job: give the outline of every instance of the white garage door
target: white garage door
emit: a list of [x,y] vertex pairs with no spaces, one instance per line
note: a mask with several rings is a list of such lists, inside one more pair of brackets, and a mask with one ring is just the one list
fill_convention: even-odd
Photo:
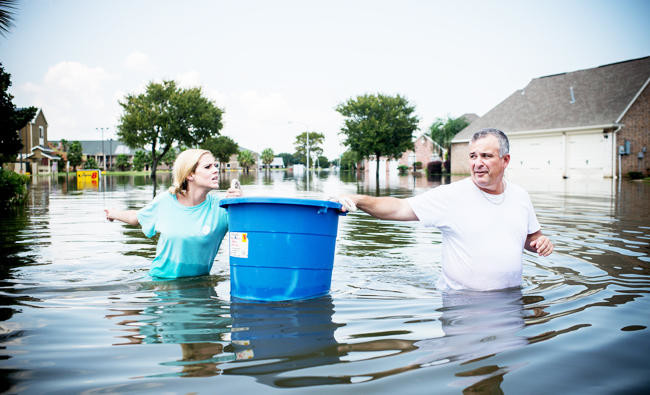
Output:
[[510,141],[510,145],[511,161],[509,167],[510,171],[514,174],[531,172],[556,177],[561,177],[563,173],[564,161],[563,138],[560,134],[553,136],[525,137],[513,137]]
[[608,139],[605,139],[603,133],[592,133],[590,134],[581,134],[567,135],[567,144],[568,174],[569,178],[582,178],[586,177],[601,178],[606,175],[612,175],[609,171],[611,167],[611,153]]

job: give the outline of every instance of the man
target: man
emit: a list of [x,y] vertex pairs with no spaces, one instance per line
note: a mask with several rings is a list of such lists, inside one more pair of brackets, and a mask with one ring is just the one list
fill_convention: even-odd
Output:
[[443,238],[442,273],[437,285],[443,290],[456,289],[489,290],[521,286],[523,248],[547,257],[553,250],[553,244],[542,232],[528,194],[520,187],[503,179],[504,172],[510,160],[508,139],[502,131],[495,129],[482,129],[474,134],[470,143],[469,157],[471,177],[432,189],[420,195],[405,199],[359,195],[348,195],[340,198],[344,211],[358,208],[379,219],[410,221],[418,220],[426,226],[434,226],[440,229]]

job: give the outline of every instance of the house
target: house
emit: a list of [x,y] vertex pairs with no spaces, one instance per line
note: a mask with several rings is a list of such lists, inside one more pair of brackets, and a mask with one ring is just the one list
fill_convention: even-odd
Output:
[[[276,169],[280,169],[285,167],[283,158],[281,157],[277,157],[277,155],[269,165],[269,168]],[[266,168],[265,164],[261,162],[258,162],[259,166],[259,169],[262,170]]]
[[[238,170],[243,169],[239,164],[238,159],[239,153],[230,156],[229,160],[225,165],[227,170]],[[238,147],[239,152],[244,151],[250,151],[254,159],[254,163],[249,167],[254,169],[258,167],[256,164],[260,162],[259,159],[259,154],[252,150],[239,146]]]
[[[117,155],[124,154],[128,156],[131,163],[136,150],[130,148],[125,144],[119,140],[107,139],[109,140],[69,140],[68,144],[74,141],[79,141],[82,147],[82,158],[83,162],[87,161],[89,157],[93,157],[98,165],[99,169],[104,169],[104,156],[106,159],[107,169],[111,169],[115,166]],[[58,151],[62,151],[63,149],[60,141],[52,141],[49,146]],[[61,169],[63,172],[65,164],[61,164]],[[62,156],[67,160],[67,156],[65,152]]]
[[650,143],[650,56],[587,69],[535,78],[524,88],[514,92],[502,102],[459,132],[452,141],[451,173],[469,173],[468,152],[468,143],[475,132],[483,128],[490,127],[501,129],[509,135],[511,159],[507,172],[570,178],[601,177],[612,177],[632,171],[647,173],[650,166],[646,151]]
[[33,174],[49,174],[52,172],[57,172],[57,163],[59,158],[48,145],[47,135],[48,123],[41,108],[39,108],[36,113],[33,119],[26,124],[23,128],[18,131],[23,146],[18,155],[17,162],[13,164],[13,170],[20,173],[30,172]]
[[[404,165],[410,168],[417,162],[421,163],[422,168],[427,168],[428,163],[438,161],[443,162],[448,150],[441,146],[431,138],[428,132],[421,134],[414,142],[414,150],[408,150],[404,152],[400,158],[396,160],[392,160],[380,157],[380,172],[385,171],[391,172],[396,170],[398,166]],[[369,160],[364,160],[361,165],[363,169],[368,169],[372,168],[371,173],[375,171],[376,163],[374,156]],[[463,118],[470,123],[479,118],[477,114],[467,113],[458,118]]]
[[404,165],[412,168],[415,162],[420,162],[425,169],[429,162],[439,161],[442,162],[445,156],[447,150],[434,141],[427,133],[424,133],[414,141],[414,150],[409,150],[403,153],[398,161],[398,165]]

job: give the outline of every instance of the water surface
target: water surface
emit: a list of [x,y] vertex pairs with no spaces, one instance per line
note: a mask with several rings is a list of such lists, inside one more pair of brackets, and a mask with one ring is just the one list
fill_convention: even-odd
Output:
[[[440,292],[434,287],[440,269],[441,233],[414,223],[379,221],[359,212],[340,218],[331,294],[313,300],[264,304],[230,300],[227,245],[222,245],[210,276],[170,281],[153,281],[146,275],[155,250],[155,240],[145,238],[138,228],[104,221],[104,207],[142,208],[153,196],[149,177],[107,176],[97,188],[79,188],[73,180],[40,177],[32,184],[27,209],[3,215],[0,220],[1,271],[0,342],[1,391],[13,393],[215,393],[220,392],[265,393],[298,388],[299,392],[396,393],[593,393],[638,392],[649,388],[650,310],[650,185],[632,182],[514,179],[529,191],[544,231],[556,244],[556,253],[545,259],[526,252],[522,288],[489,292]],[[376,180],[351,175],[322,173],[309,181],[278,171],[240,176],[247,195],[323,198],[345,192],[407,197],[452,180],[407,176]],[[168,174],[161,174],[159,192],[170,182]],[[221,181],[225,190],[233,172]]]

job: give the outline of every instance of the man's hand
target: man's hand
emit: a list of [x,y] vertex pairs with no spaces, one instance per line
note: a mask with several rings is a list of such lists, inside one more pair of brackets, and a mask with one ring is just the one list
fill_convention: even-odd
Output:
[[543,235],[539,235],[539,236],[529,241],[528,245],[530,246],[529,250],[532,252],[537,252],[540,256],[544,256],[544,257],[549,255],[553,252],[554,246],[550,239]]
[[344,212],[353,212],[357,211],[357,207],[355,202],[350,196],[344,195],[340,195],[342,196],[333,197],[329,199],[329,200],[333,202],[337,202],[341,204],[341,211]]

